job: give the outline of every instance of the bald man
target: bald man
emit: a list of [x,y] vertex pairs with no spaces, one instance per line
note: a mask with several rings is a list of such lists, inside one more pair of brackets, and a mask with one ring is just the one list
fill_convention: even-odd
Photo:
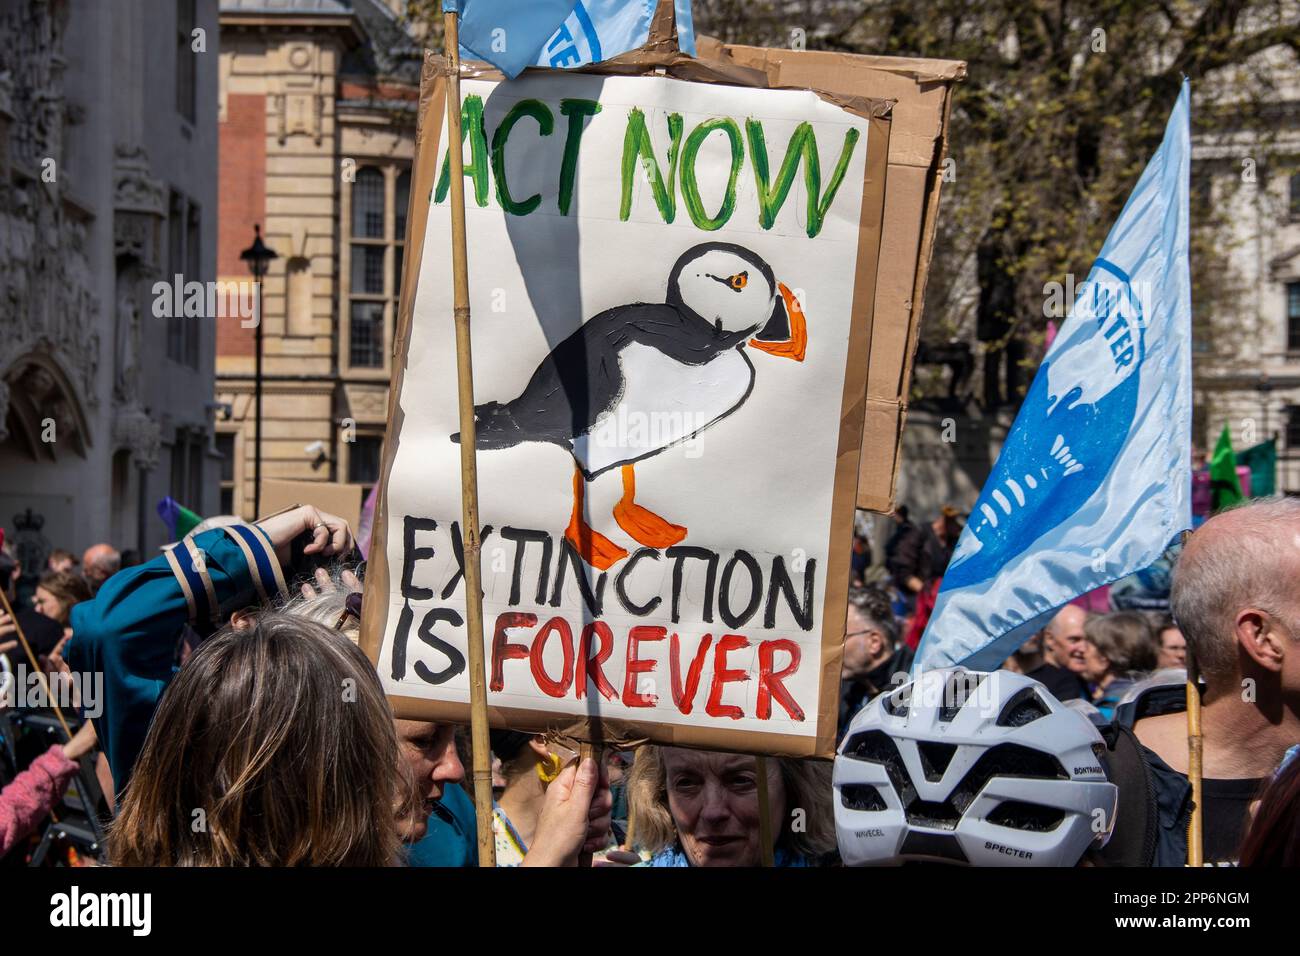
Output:
[[[1087,699],[1087,686],[1081,673],[1086,665],[1084,628],[1088,615],[1083,609],[1074,605],[1066,605],[1054,616],[1041,633],[1042,663],[1025,670],[1026,675],[1044,684],[1058,700]],[[1030,660],[1036,649],[1032,646],[1022,649],[1026,663]],[[1040,637],[1036,635],[1027,645]]]
[[[1257,793],[1281,762],[1286,749],[1300,742],[1300,575],[1300,501],[1290,498],[1252,503],[1214,516],[1190,537],[1175,567],[1171,598],[1173,614],[1202,675],[1204,847],[1206,862],[1234,861]],[[1154,777],[1160,810],[1162,865],[1182,865],[1190,803],[1186,714],[1177,694],[1155,714],[1138,719],[1134,728]]]
[[120,570],[121,560],[119,552],[107,543],[100,543],[92,546],[83,553],[82,561],[83,573],[93,593],[97,593],[102,584]]

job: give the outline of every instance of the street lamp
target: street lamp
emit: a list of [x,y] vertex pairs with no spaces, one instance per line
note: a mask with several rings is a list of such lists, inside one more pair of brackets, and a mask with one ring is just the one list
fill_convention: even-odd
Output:
[[260,507],[263,422],[262,402],[263,394],[263,337],[262,282],[267,273],[271,260],[278,258],[278,254],[263,243],[260,232],[260,225],[255,225],[255,238],[251,246],[241,252],[240,258],[247,263],[256,285],[257,293],[257,319],[255,329],[255,426],[256,432],[255,449],[254,502],[253,515],[254,519],[260,516]]

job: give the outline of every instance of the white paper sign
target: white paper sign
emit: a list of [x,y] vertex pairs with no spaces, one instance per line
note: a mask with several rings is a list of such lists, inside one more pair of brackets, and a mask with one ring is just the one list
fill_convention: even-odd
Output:
[[[537,716],[532,727],[569,724],[588,715],[649,726],[660,740],[675,727],[811,737],[816,734],[832,499],[858,247],[869,121],[805,92],[756,90],[662,78],[561,75],[461,84],[468,133],[464,142],[487,670],[490,706]],[[444,126],[400,394],[401,432],[387,485],[389,610],[377,666],[390,696],[467,703],[465,593],[460,568],[460,457]]]

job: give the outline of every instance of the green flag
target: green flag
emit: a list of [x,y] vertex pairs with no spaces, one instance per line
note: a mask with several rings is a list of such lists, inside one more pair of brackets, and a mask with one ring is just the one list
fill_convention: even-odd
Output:
[[1236,457],[1232,449],[1229,426],[1225,424],[1219,438],[1210,463],[1211,511],[1216,512],[1245,500],[1236,472]]
[[167,525],[174,540],[179,540],[186,535],[203,520],[201,516],[181,505],[169,495],[158,503],[157,510],[160,517]]
[[1237,465],[1249,467],[1251,474],[1251,493],[1253,497],[1268,497],[1276,494],[1276,472],[1277,456],[1276,439],[1271,439],[1236,454]]

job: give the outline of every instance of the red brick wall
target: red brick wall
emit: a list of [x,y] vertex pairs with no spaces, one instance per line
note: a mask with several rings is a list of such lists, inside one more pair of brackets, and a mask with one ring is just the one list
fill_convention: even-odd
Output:
[[[219,125],[219,179],[218,274],[221,278],[234,277],[251,280],[247,267],[239,258],[240,252],[252,243],[254,224],[263,224],[265,215],[266,167],[266,96],[258,94],[228,94],[226,120]],[[242,327],[238,319],[218,319],[217,355],[252,355],[254,350],[254,329]]]

